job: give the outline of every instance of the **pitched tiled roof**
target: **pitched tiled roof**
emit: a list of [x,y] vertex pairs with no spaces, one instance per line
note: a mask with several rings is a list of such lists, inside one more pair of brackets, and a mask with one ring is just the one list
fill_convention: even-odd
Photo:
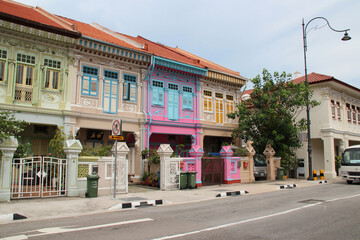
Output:
[[123,34],[123,35],[128,37],[138,42],[147,46],[147,49],[150,54],[155,54],[153,55],[179,62],[202,68],[206,67],[205,66],[201,64],[197,60],[184,55],[180,54],[177,52],[162,44],[153,42],[145,38],[140,36],[134,37]]
[[64,35],[70,35],[73,37],[80,37],[80,34],[75,31],[72,25],[65,23],[53,15],[38,7],[33,7],[22,4],[9,0],[0,0],[0,19],[40,29],[47,31],[54,32]]
[[60,18],[76,26],[76,29],[85,36],[102,41],[112,44],[113,44],[127,48],[132,49],[139,51],[144,51],[140,48],[134,47],[133,45],[129,44],[122,40],[104,32],[90,24],[85,23],[71,19],[60,16],[57,16]]
[[[311,84],[325,81],[336,80],[333,76],[331,76],[315,73],[314,72],[307,75],[308,83]],[[301,76],[303,77],[296,78],[292,81],[297,84],[298,84],[305,81],[305,76]]]
[[254,89],[248,89],[250,90],[246,90],[241,94],[243,95],[247,95],[245,94],[251,95]]

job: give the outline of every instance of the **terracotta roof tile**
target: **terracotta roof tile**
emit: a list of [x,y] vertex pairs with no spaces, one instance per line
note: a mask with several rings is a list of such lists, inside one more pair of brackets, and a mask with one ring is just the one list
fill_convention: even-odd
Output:
[[[314,72],[309,74],[308,73],[307,77],[309,84],[318,83],[318,82],[327,81],[334,79],[334,77],[326,75],[315,73]],[[293,80],[293,82],[298,84],[305,81],[305,76],[303,76],[298,78],[297,78]]]
[[202,64],[201,64],[196,60],[187,56],[182,55],[166,46],[162,44],[153,42],[145,38],[140,36],[134,37],[123,34],[123,35],[128,37],[142,44],[146,45],[149,53],[161,57],[171,60],[177,61],[183,63],[202,68],[206,67]]
[[57,16],[60,18],[76,26],[76,29],[85,36],[92,38],[112,44],[113,44],[127,48],[132,49],[139,51],[144,51],[143,49],[134,47],[133,45],[129,44],[122,40],[104,32],[90,24],[85,23],[81,22],[75,20],[60,16]]
[[55,27],[60,28],[66,29],[55,21],[52,20],[40,12],[44,10],[40,10],[34,7],[29,6],[15,2],[12,1],[0,0],[0,12],[18,17],[24,19],[30,20],[34,22],[38,22],[47,25]]

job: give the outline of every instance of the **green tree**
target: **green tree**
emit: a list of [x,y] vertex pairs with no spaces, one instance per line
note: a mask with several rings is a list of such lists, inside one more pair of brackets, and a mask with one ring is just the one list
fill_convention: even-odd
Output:
[[[302,145],[299,139],[299,133],[307,129],[306,118],[299,118],[299,112],[306,110],[306,89],[309,93],[309,100],[311,99],[312,93],[309,88],[307,89],[304,83],[296,84],[292,82],[291,74],[281,73],[275,72],[273,77],[265,68],[260,78],[260,74],[250,81],[254,84],[254,88],[250,98],[237,105],[235,112],[227,115],[228,117],[233,119],[237,118],[239,122],[239,126],[233,132],[233,137],[241,137],[245,139],[250,139],[254,142],[253,145],[256,151],[262,153],[268,143],[273,147],[277,155],[282,157],[282,165],[287,165],[294,157],[294,149],[298,148]],[[308,106],[313,107],[320,103],[310,100]]]
[[16,120],[14,113],[15,112],[5,111],[0,111],[0,142],[7,140],[10,136],[14,136],[16,137],[30,124],[25,121]]
[[61,158],[63,158],[62,159],[66,157],[65,154],[63,147],[64,149],[64,143],[66,140],[66,135],[59,129],[57,129],[53,138],[50,140],[49,145],[50,152],[52,157]]

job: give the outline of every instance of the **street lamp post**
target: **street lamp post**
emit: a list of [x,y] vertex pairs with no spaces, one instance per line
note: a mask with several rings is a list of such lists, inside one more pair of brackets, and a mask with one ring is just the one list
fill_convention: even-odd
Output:
[[[348,35],[347,31],[351,30],[349,29],[341,30],[337,30],[331,27],[327,19],[323,17],[316,17],[312,19],[305,25],[304,23],[304,19],[302,19],[303,37],[304,56],[305,74],[306,95],[306,102],[307,122],[307,128],[308,134],[307,132],[308,142],[308,160],[309,172],[309,176],[307,180],[314,180],[312,174],[312,150],[311,145],[310,124],[310,118],[309,97],[309,92],[308,85],[309,85],[307,77],[307,62],[306,58],[307,44],[307,39],[306,41],[307,34],[306,30],[310,22],[315,21],[313,20],[321,19],[326,21],[326,25],[332,30],[336,32],[345,32],[343,38],[340,40],[346,41],[352,39]],[[315,29],[317,28],[316,26]]]

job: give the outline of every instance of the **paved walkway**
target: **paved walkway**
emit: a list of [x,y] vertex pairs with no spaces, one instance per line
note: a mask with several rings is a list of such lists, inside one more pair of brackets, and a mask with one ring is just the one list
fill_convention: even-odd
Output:
[[[123,203],[128,203],[151,202],[151,200],[162,200],[161,205],[179,204],[211,200],[217,199],[219,193],[231,192],[235,194],[236,191],[246,191],[250,194],[256,194],[273,191],[281,191],[280,186],[296,185],[297,188],[316,186],[327,183],[316,181],[309,181],[297,179],[291,179],[284,181],[262,181],[246,184],[217,185],[203,187],[196,189],[191,189],[171,191],[163,191],[137,185],[129,185],[129,194],[118,194],[115,199],[113,196],[106,196],[94,198],[67,197],[40,199],[33,199],[13,200],[10,202],[4,202],[0,203],[0,224],[11,222],[13,214],[19,214],[28,218],[23,220],[24,221],[84,215],[94,213],[114,211],[123,211]],[[339,181],[339,179],[335,179],[334,181]],[[227,194],[219,194],[223,196]]]

